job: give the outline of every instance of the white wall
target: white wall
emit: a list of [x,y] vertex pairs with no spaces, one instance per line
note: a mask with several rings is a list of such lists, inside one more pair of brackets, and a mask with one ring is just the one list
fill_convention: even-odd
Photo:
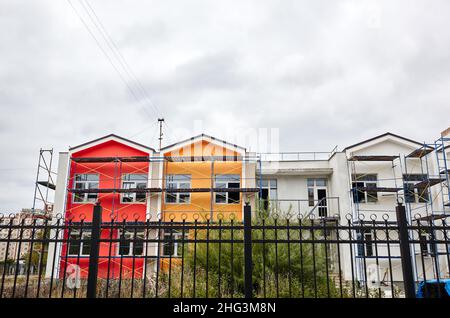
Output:
[[[413,143],[400,141],[389,137],[350,149],[345,152],[337,152],[329,160],[273,162],[262,163],[262,174],[264,178],[276,179],[278,184],[278,199],[292,200],[293,201],[280,203],[281,209],[295,214],[299,212],[303,214],[308,210],[307,202],[298,204],[294,200],[307,200],[307,179],[325,177],[328,181],[328,197],[339,197],[340,224],[346,225],[348,221],[346,217],[351,213],[355,219],[357,214],[363,214],[367,221],[373,213],[378,220],[382,222],[384,214],[388,214],[391,221],[396,221],[395,209],[397,202],[397,196],[403,197],[403,191],[388,193],[378,192],[378,202],[360,204],[356,208],[351,195],[351,173],[362,174],[377,174],[378,187],[403,188],[403,180],[402,176],[406,171],[411,174],[425,174],[429,172],[431,176],[437,176],[436,159],[435,154],[431,154],[422,159],[404,159],[407,155],[420,146]],[[394,281],[402,281],[401,263],[399,258],[391,259],[391,265],[387,259],[378,259],[378,273],[381,279],[391,277],[384,277],[387,269],[392,265]],[[346,160],[354,155],[391,155],[400,157],[392,162],[351,162]],[[343,245],[340,250],[341,256],[341,268],[345,279],[352,279],[352,267],[350,249],[348,245]],[[430,206],[422,203],[407,204],[407,210],[411,218],[416,214],[425,215],[430,212]],[[431,188],[431,195],[435,210],[442,206],[442,196],[440,196],[440,184]],[[378,256],[388,256],[387,245],[377,243]],[[432,277],[433,265],[429,258],[425,263],[428,277]],[[391,256],[399,257],[399,247],[391,244],[390,249]],[[353,270],[363,275],[361,268],[361,261],[353,261]],[[416,266],[420,277],[421,270],[420,257],[416,256]],[[376,263],[376,259],[366,259],[366,264]],[[329,212],[333,215],[333,210],[338,210],[330,206]],[[416,255],[419,245],[411,252]],[[445,269],[442,261],[441,268]]]
[[[69,159],[69,152],[60,152],[59,155],[56,185],[55,196],[55,200],[53,212],[53,217],[51,221],[51,225],[57,224],[58,218],[62,218],[59,224],[62,225],[64,220],[66,200],[66,192],[68,179]],[[52,267],[55,266],[53,273],[53,278],[57,278],[59,273],[59,258],[61,247],[60,243],[57,244],[55,253],[55,243],[49,243],[45,276],[46,278],[50,278],[52,274]],[[55,238],[57,233],[53,228],[50,232],[50,237]],[[58,238],[62,238],[63,231],[59,231]]]

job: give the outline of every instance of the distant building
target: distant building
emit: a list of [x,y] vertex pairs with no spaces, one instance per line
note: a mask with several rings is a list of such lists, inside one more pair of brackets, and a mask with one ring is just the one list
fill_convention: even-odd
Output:
[[[30,239],[32,235],[32,228],[27,228],[21,229],[16,227],[22,223],[25,225],[32,225],[34,217],[34,214],[31,213],[31,209],[22,209],[21,211],[15,214],[6,216],[0,220],[0,224],[2,227],[0,230],[0,260],[9,260],[15,263],[18,260],[23,260],[30,250],[30,242],[23,242],[22,240],[19,253],[19,239],[25,240]],[[37,209],[36,213],[41,213],[43,212]],[[34,237],[38,234],[35,230]]]

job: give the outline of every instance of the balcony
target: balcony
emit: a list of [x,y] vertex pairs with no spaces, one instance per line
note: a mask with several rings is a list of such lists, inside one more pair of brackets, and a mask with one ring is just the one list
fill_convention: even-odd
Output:
[[299,217],[307,219],[336,219],[340,214],[340,208],[339,197],[326,197],[319,200],[298,199],[298,200],[281,199],[273,200],[263,200],[259,201],[260,211],[266,211],[270,214],[274,215],[275,214],[285,218],[288,215],[295,219]]

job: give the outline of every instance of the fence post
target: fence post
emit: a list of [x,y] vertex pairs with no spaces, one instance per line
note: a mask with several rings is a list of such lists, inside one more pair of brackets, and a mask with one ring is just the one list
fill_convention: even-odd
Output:
[[415,298],[415,286],[413,270],[411,257],[410,242],[409,243],[408,224],[406,214],[405,206],[403,206],[401,202],[398,202],[396,209],[397,225],[398,223],[400,249],[402,268],[403,276],[405,291],[405,298]]
[[89,268],[87,286],[87,298],[96,298],[97,286],[98,267],[99,257],[99,252],[100,236],[102,216],[102,208],[99,201],[97,202],[93,209],[92,229],[91,236],[91,245],[89,259]]
[[244,270],[244,278],[245,298],[252,298],[253,296],[252,267],[253,266],[252,261],[252,239],[251,216],[251,207],[247,201],[244,207],[244,257],[245,261]]

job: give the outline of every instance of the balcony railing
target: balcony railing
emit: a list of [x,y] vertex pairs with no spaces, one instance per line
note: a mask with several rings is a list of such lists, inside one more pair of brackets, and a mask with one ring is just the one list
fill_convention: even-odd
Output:
[[260,161],[295,161],[328,160],[337,150],[337,145],[332,151],[326,152],[284,152],[274,153],[276,152],[259,153]]
[[339,197],[326,197],[319,200],[310,200],[306,199],[292,200],[287,199],[269,200],[259,200],[260,210],[266,210],[272,214],[276,214],[285,216],[288,215],[295,217],[301,216],[303,218],[326,218],[335,217],[340,215],[340,208]]

